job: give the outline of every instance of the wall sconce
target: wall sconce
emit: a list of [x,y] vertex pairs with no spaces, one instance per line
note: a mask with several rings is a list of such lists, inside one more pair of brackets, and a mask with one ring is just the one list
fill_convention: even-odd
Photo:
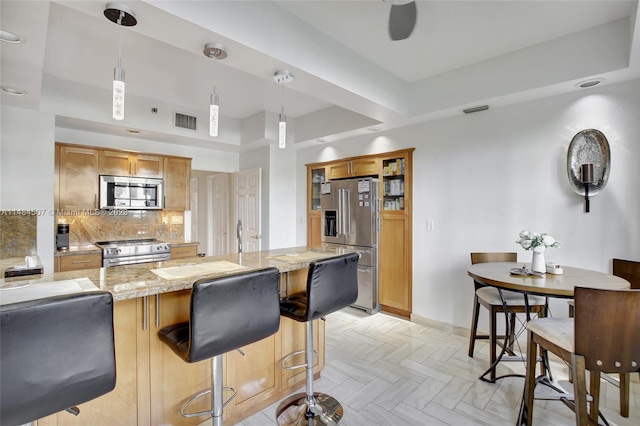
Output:
[[569,182],[574,191],[579,194],[584,196],[585,202],[585,212],[589,214],[590,210],[589,195],[593,196],[603,189],[608,181],[610,166],[610,150],[608,142],[604,134],[598,130],[592,129],[587,129],[579,132],[574,136],[568,148],[567,161],[567,170]]

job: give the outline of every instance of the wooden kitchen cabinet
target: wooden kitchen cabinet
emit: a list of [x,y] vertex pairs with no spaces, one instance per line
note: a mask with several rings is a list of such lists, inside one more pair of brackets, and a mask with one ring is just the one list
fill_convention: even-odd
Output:
[[165,209],[170,210],[182,210],[180,211],[190,210],[190,183],[191,159],[180,157],[165,157],[164,162],[164,175]]
[[376,156],[367,156],[348,160],[335,162],[327,165],[327,180],[364,176],[376,176],[379,174],[378,167],[378,161]]
[[192,258],[197,256],[197,246],[193,245],[188,246],[171,246],[171,260],[181,259]]
[[99,151],[95,149],[69,145],[56,145],[55,172],[58,178],[57,186],[58,190],[55,197],[57,209],[72,210],[77,211],[85,209],[96,209],[98,205],[98,167]]
[[315,209],[319,202],[313,199],[317,194],[314,185],[314,170],[324,170],[326,180],[338,179],[361,176],[377,176],[380,182],[379,195],[381,200],[380,229],[378,240],[378,264],[379,302],[383,310],[409,318],[412,310],[412,155],[414,148],[322,163],[307,164],[307,192],[308,196],[307,217],[307,245],[321,244],[322,213],[320,209]]
[[406,317],[410,317],[412,306],[412,159],[413,149],[386,154],[379,156],[382,166],[380,182],[380,192],[382,200],[382,210],[380,214],[379,252],[379,302],[385,311]]
[[54,265],[54,272],[64,272],[77,270],[98,268],[102,267],[102,254],[72,254],[74,255],[58,256]]
[[[190,289],[114,302],[114,323],[117,377],[115,390],[79,406],[80,415],[76,417],[64,411],[38,420],[38,426],[89,425],[197,425],[210,420],[204,417],[185,418],[180,415],[181,406],[192,396],[211,387],[211,360],[205,360],[195,363],[186,363],[158,338],[158,332],[162,327],[190,320]],[[304,324],[283,317],[280,329],[276,334],[241,348],[245,355],[231,351],[223,355],[223,385],[233,387],[238,391],[238,396],[224,408],[224,423],[234,424],[292,393],[303,385],[305,378],[304,369],[291,371],[282,369],[281,360],[286,354],[304,348]],[[317,377],[324,366],[325,332],[324,321],[314,321],[314,344],[319,353],[313,370]],[[289,272],[288,284],[293,292],[306,288],[307,269]],[[201,411],[210,408],[210,397],[206,395],[190,406],[190,411]],[[225,392],[224,400],[231,395]]]
[[308,226],[307,237],[307,244],[311,246],[321,245],[321,189],[322,185],[325,181],[326,167],[307,167],[307,196],[308,200],[307,211],[307,222]]
[[147,178],[162,178],[164,164],[162,156],[151,155],[142,153],[135,153],[124,151],[104,150],[100,150],[99,163],[99,173],[105,175],[128,176]]

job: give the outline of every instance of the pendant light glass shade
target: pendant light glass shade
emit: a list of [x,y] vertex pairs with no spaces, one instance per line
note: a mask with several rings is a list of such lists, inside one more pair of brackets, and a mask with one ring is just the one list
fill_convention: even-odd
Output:
[[218,136],[219,109],[219,100],[218,96],[215,92],[211,96],[210,105],[209,128],[209,132],[210,136],[214,137]]
[[278,145],[280,149],[282,149],[286,148],[286,116],[284,113],[280,113],[279,116],[278,140]]
[[113,118],[116,120],[124,120],[125,93],[125,84],[124,80],[125,74],[124,69],[118,67],[114,67],[113,94]]

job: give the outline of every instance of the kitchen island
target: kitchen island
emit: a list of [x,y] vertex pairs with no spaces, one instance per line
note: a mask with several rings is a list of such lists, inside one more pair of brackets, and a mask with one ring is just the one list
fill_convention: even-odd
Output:
[[[201,417],[186,419],[180,415],[180,407],[194,394],[210,387],[210,362],[206,360],[192,364],[185,363],[157,338],[157,331],[168,325],[189,320],[190,289],[196,280],[276,266],[281,274],[280,294],[305,290],[308,264],[312,261],[340,254],[335,249],[320,247],[298,247],[294,248],[191,259],[187,262],[179,260],[48,274],[38,276],[0,280],[0,288],[6,289],[28,282],[30,286],[49,285],[53,282],[66,282],[88,278],[99,289],[111,292],[114,298],[114,322],[116,345],[117,381],[115,391],[80,406],[80,415],[76,417],[64,412],[39,420],[37,425],[86,425],[103,424],[136,425],[192,425],[210,422],[210,418]],[[243,348],[244,356],[235,350],[224,355],[224,386],[234,387],[239,394],[225,407],[224,419],[227,424],[234,424],[288,395],[304,384],[304,370],[284,370],[281,365],[281,359],[289,353],[304,349],[304,324],[282,317],[280,328],[276,334]],[[317,377],[324,366],[324,321],[317,320],[314,346],[319,350],[314,372]],[[203,404],[192,407],[195,412],[208,408],[207,398],[202,398]],[[46,347],[41,355],[46,358]]]

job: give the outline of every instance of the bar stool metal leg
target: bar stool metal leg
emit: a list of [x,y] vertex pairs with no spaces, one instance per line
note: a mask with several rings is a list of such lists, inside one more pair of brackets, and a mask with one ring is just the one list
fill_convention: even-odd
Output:
[[306,425],[310,426],[323,425],[337,425],[343,416],[343,408],[337,400],[329,395],[313,391],[313,361],[314,355],[313,340],[313,322],[309,321],[305,323],[306,329],[305,344],[306,392],[293,395],[281,402],[276,411],[276,415],[277,421],[280,426],[299,426]]

